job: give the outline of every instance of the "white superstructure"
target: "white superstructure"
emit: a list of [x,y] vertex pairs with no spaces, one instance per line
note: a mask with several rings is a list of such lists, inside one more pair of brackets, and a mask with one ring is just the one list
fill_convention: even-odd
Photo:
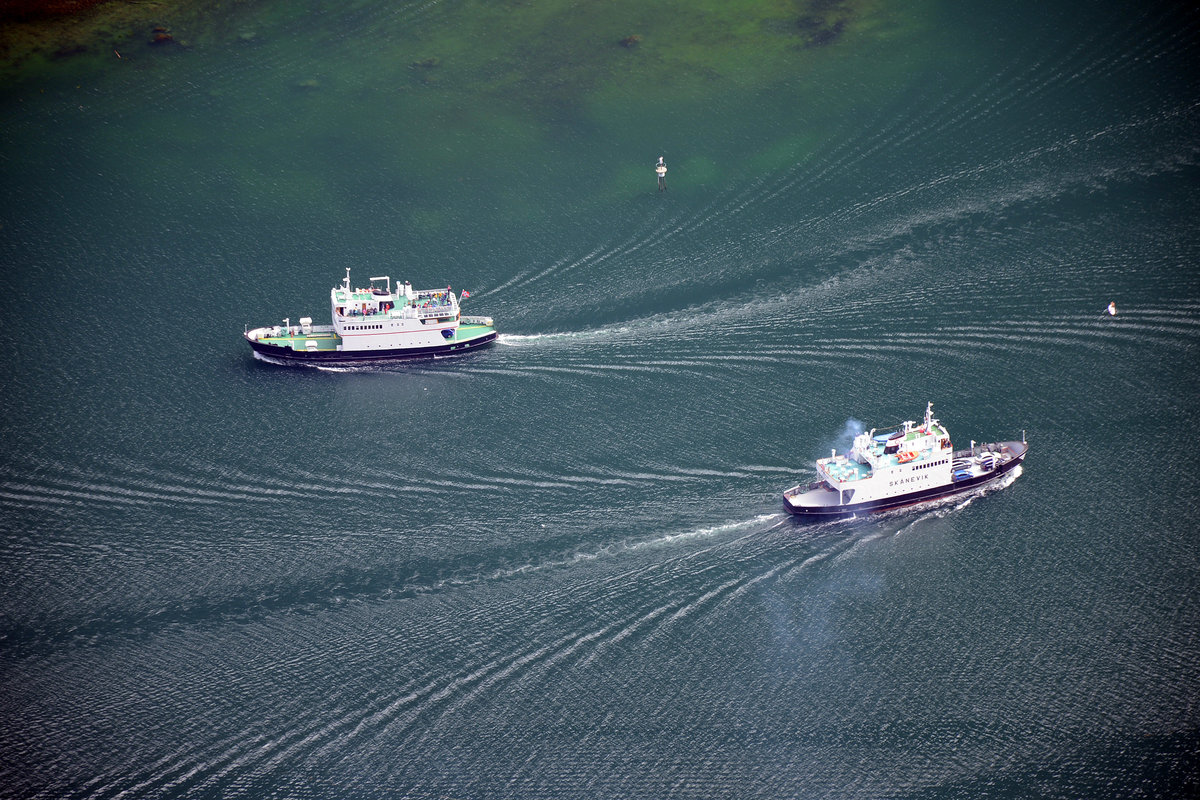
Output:
[[331,289],[330,299],[333,332],[341,336],[341,351],[392,350],[401,348],[438,346],[450,338],[460,322],[460,311],[457,297],[451,289],[414,290],[409,282],[398,284],[393,293],[390,276],[372,277],[370,287],[351,289],[348,269],[342,285]]

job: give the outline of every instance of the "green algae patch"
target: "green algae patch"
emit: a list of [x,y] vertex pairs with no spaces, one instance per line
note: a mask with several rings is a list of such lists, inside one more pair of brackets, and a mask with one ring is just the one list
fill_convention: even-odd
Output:
[[[886,100],[904,78],[895,65],[914,55],[925,13],[907,5],[902,12],[882,0],[671,0],[649,4],[632,0],[583,5],[571,0],[450,0],[429,5],[313,0],[299,4],[268,0],[120,3],[114,0],[80,13],[75,21],[98,37],[80,54],[45,60],[46,72],[27,59],[6,62],[29,87],[55,74],[104,103],[113,126],[95,128],[95,145],[132,187],[152,193],[164,179],[267,220],[288,217],[297,206],[320,204],[333,219],[381,210],[404,226],[432,233],[463,223],[480,202],[500,219],[521,220],[545,207],[578,211],[657,190],[654,159],[667,156],[669,192],[712,190],[743,176],[786,168],[803,159],[850,104]],[[151,44],[157,26],[172,41]],[[430,210],[417,214],[397,209],[418,205]]]
[[[732,178],[720,165],[717,160],[706,156],[691,156],[684,159],[674,166],[673,178],[675,183],[685,183],[690,186],[703,186],[714,187]],[[668,177],[673,177],[669,172]]]
[[10,0],[0,4],[0,83],[9,84],[79,74],[81,70],[97,69],[118,61],[136,60],[149,54],[150,50],[168,51],[200,45],[257,4],[257,0],[146,0],[142,2],[128,2],[120,0]]

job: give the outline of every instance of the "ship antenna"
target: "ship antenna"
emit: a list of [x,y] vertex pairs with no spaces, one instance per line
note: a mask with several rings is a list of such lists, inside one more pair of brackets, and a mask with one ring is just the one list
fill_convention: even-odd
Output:
[[343,287],[347,290],[349,289],[350,281],[350,269],[348,266],[346,269],[346,276],[344,280]]

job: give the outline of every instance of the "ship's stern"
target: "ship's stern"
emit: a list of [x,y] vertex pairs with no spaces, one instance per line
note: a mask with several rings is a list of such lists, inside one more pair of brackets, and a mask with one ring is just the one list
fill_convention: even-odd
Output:
[[818,481],[813,483],[798,485],[783,492],[784,507],[789,513],[796,516],[814,518],[830,518],[839,516],[844,513],[841,503],[841,493],[824,481]]

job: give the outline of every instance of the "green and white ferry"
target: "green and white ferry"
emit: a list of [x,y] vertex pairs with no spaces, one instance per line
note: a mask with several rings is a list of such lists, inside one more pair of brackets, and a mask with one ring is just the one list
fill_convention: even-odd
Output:
[[[372,277],[369,288],[350,288],[350,271],[347,267],[344,282],[330,290],[332,325],[314,325],[310,317],[301,317],[295,326],[286,318],[284,324],[247,329],[244,334],[256,358],[277,363],[313,365],[344,365],[459,354],[479,349],[494,341],[498,335],[491,316],[462,316],[458,298],[449,286],[444,289],[414,290],[408,281],[393,287],[389,276]],[[470,293],[463,291],[461,297],[465,299]]]

